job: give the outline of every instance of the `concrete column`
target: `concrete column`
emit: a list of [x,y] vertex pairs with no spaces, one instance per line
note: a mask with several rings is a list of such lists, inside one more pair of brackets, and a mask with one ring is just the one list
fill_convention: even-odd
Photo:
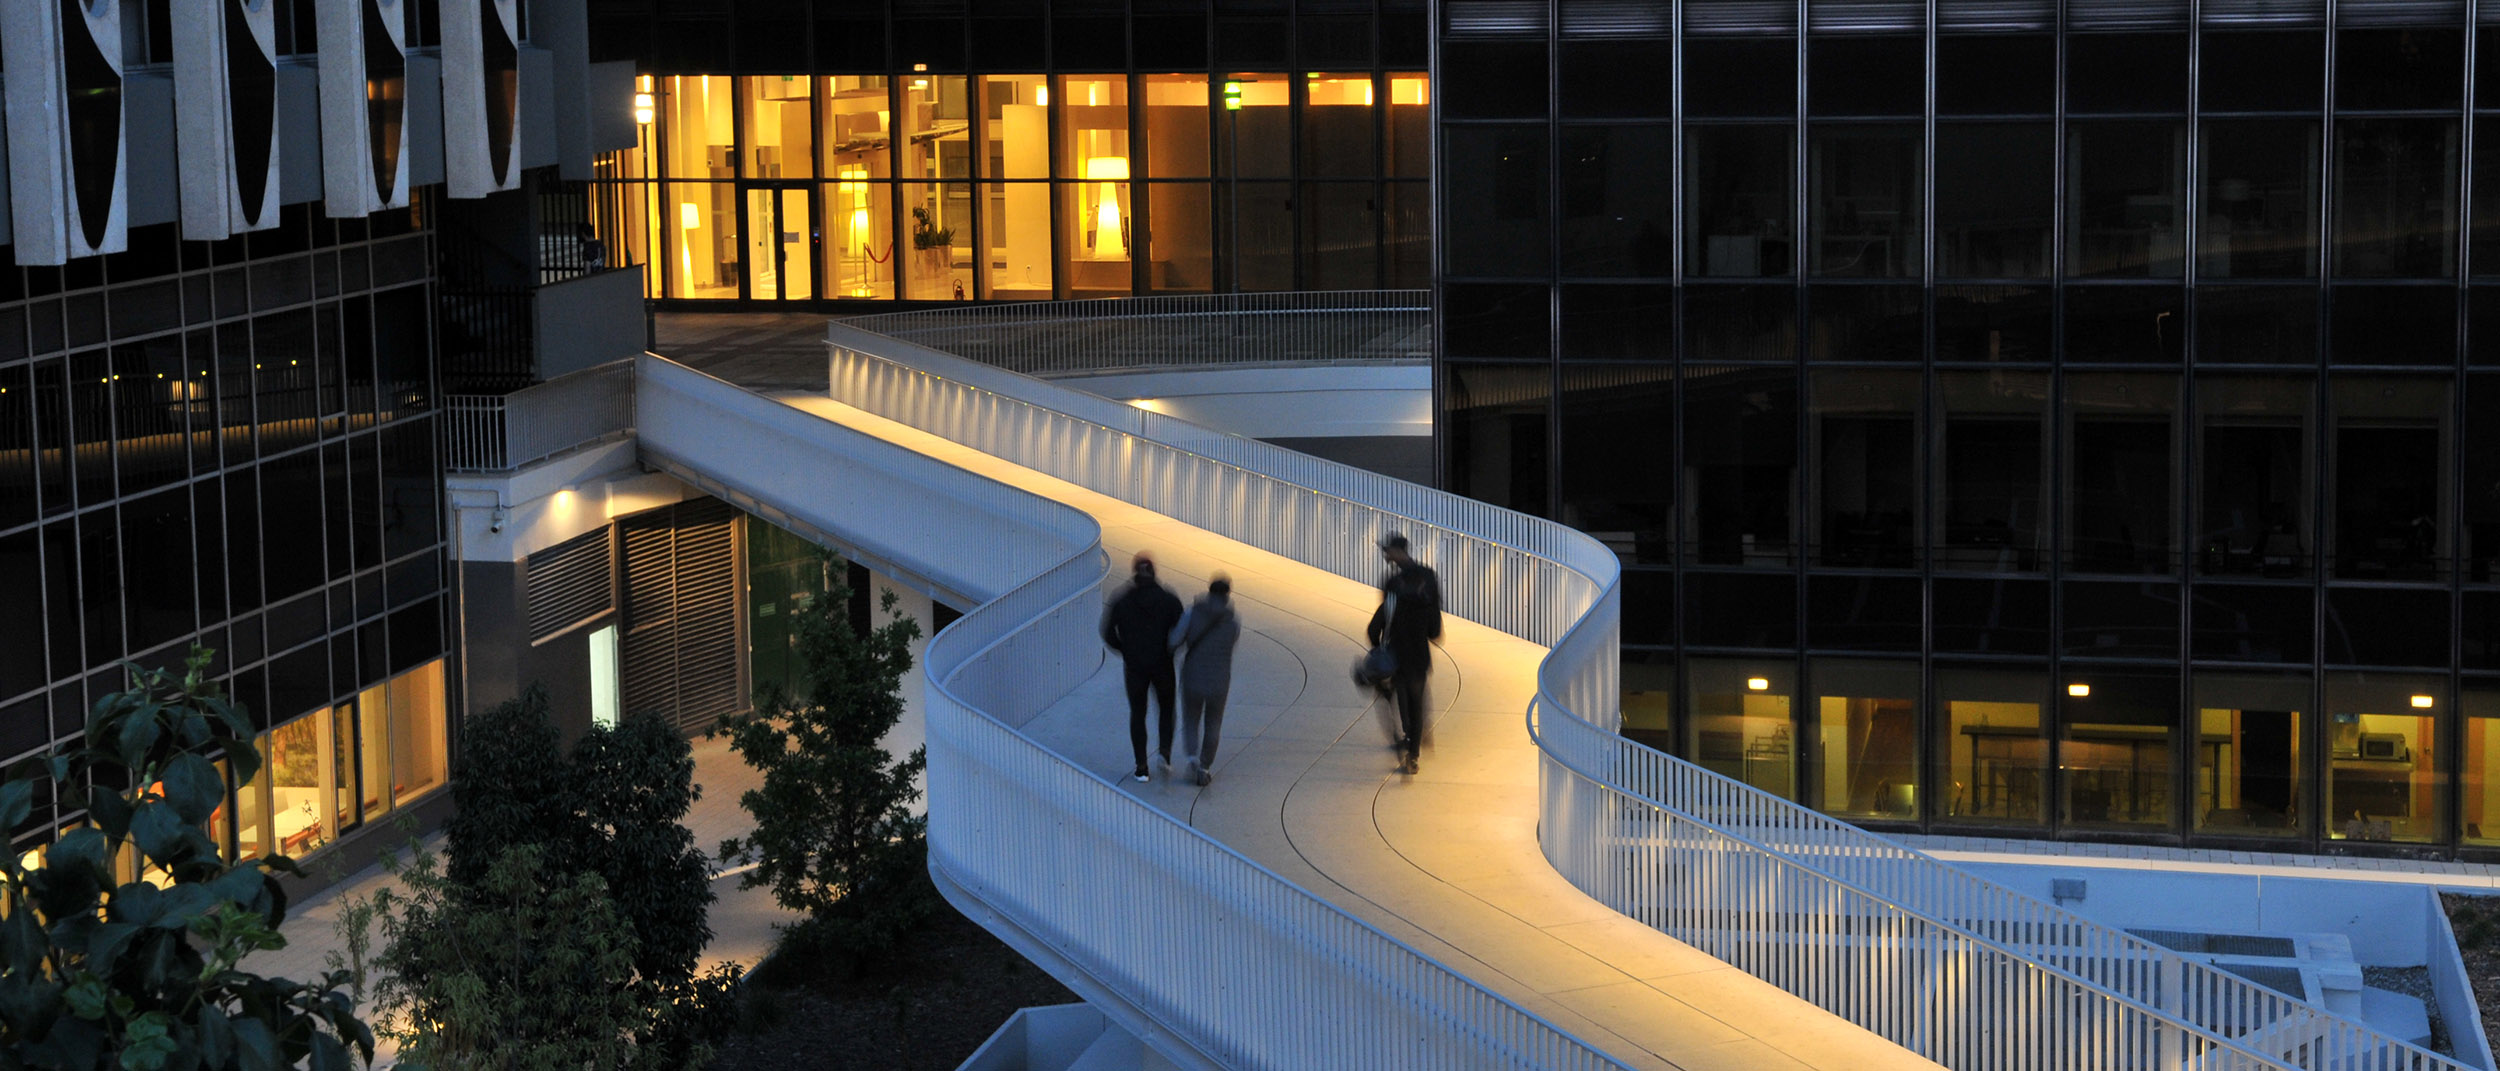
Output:
[[[926,738],[926,716],[924,658],[929,639],[934,632],[934,605],[931,597],[891,577],[872,570],[869,575],[871,628],[879,626],[890,619],[880,609],[885,591],[892,591],[897,597],[896,610],[920,624],[920,636],[910,645],[913,667],[903,678],[900,689],[904,703],[903,717],[881,743],[898,760],[924,745]],[[925,799],[914,804],[914,813],[925,813]]]

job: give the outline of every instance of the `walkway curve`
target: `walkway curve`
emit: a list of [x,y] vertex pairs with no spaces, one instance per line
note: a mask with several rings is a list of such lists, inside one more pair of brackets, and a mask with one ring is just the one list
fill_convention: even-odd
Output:
[[[1228,1067],[1745,1067],[1932,1066],[1875,1037],[1594,903],[1545,867],[1536,843],[1537,763],[1520,724],[1542,648],[1454,618],[1436,681],[1436,746],[1422,778],[1390,780],[1385,736],[1359,726],[1377,715],[1333,676],[1353,659],[1374,595],[1366,582],[1312,568],[822,397],[789,399],[783,416],[759,417],[756,397],[652,358],[642,370],[640,433],[648,457],[848,550],[865,542],[837,511],[813,508],[804,464],[751,473],[728,422],[763,419],[791,446],[800,409],[866,440],[1005,481],[1090,512],[1115,555],[1151,543],[1184,584],[1221,567],[1235,575],[1249,620],[1268,636],[1299,703],[1268,713],[1250,701],[1262,669],[1243,666],[1217,786],[1203,795],[1160,782],[1134,795],[1104,778],[1127,767],[1116,683],[1091,635],[1104,571],[1091,539],[1064,542],[1030,581],[977,592],[988,600],[929,647],[932,867],[961,905],[1179,1062]],[[1060,463],[1108,457],[1121,467],[1106,483],[1194,494],[1193,476],[1245,471],[1204,458],[1154,458],[1101,425],[1070,427],[950,380],[984,373],[913,354],[914,369],[867,358],[834,371],[835,392],[937,426],[959,417],[974,433],[1029,436]],[[1387,521],[1345,498],[1309,504],[1234,484],[1232,512],[1282,533],[1332,532],[1343,572],[1377,568],[1370,540]],[[964,543],[937,530],[878,549],[881,563],[912,576],[914,554],[961,558]],[[1464,576],[1500,575],[1506,563],[1481,551],[1436,562]],[[1517,598],[1507,606],[1550,622],[1575,620]],[[1431,558],[1438,539],[1412,519],[1403,522]],[[913,512],[890,502],[883,521]]]

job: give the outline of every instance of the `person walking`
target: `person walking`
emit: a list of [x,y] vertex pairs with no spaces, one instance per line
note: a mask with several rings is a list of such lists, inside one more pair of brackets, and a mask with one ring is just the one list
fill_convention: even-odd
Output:
[[1209,785],[1229,688],[1232,656],[1241,631],[1239,616],[1231,604],[1229,579],[1219,573],[1212,579],[1205,594],[1193,602],[1171,634],[1171,648],[1187,650],[1180,673],[1180,748],[1190,760],[1191,778],[1200,786]]
[[1173,741],[1175,675],[1169,636],[1185,612],[1177,596],[1158,582],[1152,557],[1141,551],[1132,560],[1132,579],[1107,602],[1098,628],[1103,642],[1122,656],[1135,766],[1133,778],[1140,783],[1149,781],[1145,705],[1148,689],[1153,689],[1158,709],[1159,754],[1168,769]]
[[1441,636],[1441,591],[1435,571],[1411,558],[1407,538],[1393,531],[1378,542],[1390,571],[1381,583],[1382,601],[1367,625],[1367,640],[1373,647],[1387,646],[1395,661],[1388,688],[1400,718],[1401,773],[1412,774],[1418,771],[1420,740],[1425,718],[1425,682],[1431,670],[1431,642]]

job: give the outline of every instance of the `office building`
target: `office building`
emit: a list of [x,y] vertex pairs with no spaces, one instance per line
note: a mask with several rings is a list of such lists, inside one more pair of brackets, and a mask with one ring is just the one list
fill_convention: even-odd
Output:
[[1614,545],[1624,561],[1625,731],[1739,780],[1882,829],[2298,850],[2490,853],[2500,833],[2500,576],[2500,34],[2457,3],[1803,3],[1451,0],[1435,30],[1439,149],[1438,427],[1444,487],[1578,526]]

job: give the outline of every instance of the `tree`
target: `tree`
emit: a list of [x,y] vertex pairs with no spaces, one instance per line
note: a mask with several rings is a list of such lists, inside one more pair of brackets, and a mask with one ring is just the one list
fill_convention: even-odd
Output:
[[455,812],[444,825],[447,876],[454,882],[472,886],[512,847],[553,842],[569,846],[587,837],[577,818],[558,732],[548,718],[549,699],[541,687],[533,683],[518,696],[464,722],[451,779]]
[[880,744],[904,714],[899,683],[914,664],[908,646],[920,635],[917,623],[901,614],[890,590],[879,600],[886,622],[859,636],[844,616],[850,593],[838,583],[792,620],[804,694],[766,687],[752,712],[723,718],[718,728],[750,765],[763,772],[762,786],[743,793],[740,803],[757,822],[752,835],[723,842],[721,858],[757,864],[742,879],[742,888],[770,885],[779,904],[810,916],[787,936],[861,960],[882,955],[933,912],[936,900],[926,872],[926,820],[910,812],[925,765],[925,749],[898,761]]
[[[285,856],[228,865],[203,827],[225,803],[225,782],[209,756],[222,751],[237,781],[248,783],[262,765],[248,720],[207,675],[212,652],[194,647],[180,675],[131,665],[131,687],[96,702],[81,742],[11,770],[0,790],[0,828],[19,830],[32,820],[39,789],[65,802],[84,798],[90,824],[61,835],[32,867],[12,852],[0,864],[0,1068],[238,1071],[309,1064],[316,1071],[349,1068],[352,1050],[370,1063],[374,1038],[344,991],[346,972],[336,970],[309,984],[254,975],[236,966],[251,951],[282,947],[286,897],[274,874],[300,872]],[[115,883],[115,863],[127,847],[154,879]]]
[[505,849],[474,884],[454,881],[423,850],[395,871],[409,889],[392,912],[387,891],[381,913],[384,950],[376,960],[378,996],[390,1036],[401,1044],[401,1068],[475,1068],[499,1071],[576,1071],[583,1068],[672,1068],[635,1044],[635,1035],[647,1025],[651,988],[633,981],[634,938],[631,925],[612,905],[597,874],[554,872],[541,845],[523,844]]
[[712,936],[706,913],[717,896],[711,887],[711,864],[682,822],[701,793],[693,783],[694,763],[689,742],[665,716],[648,713],[630,716],[617,728],[596,727],[574,745],[567,781],[573,786],[577,840],[561,858],[565,869],[596,871],[605,881],[609,898],[632,924],[638,943],[637,970],[646,978],[671,986],[692,979],[700,955]]
[[689,981],[711,933],[705,918],[716,895],[710,887],[711,865],[682,823],[698,795],[690,745],[665,718],[654,714],[630,716],[620,727],[594,727],[565,755],[549,717],[544,689],[534,685],[466,725],[453,788],[458,813],[446,824],[446,876],[460,885],[475,885],[503,854],[521,845],[541,845],[547,870],[555,874],[594,873],[602,877],[608,898],[632,925],[637,941],[636,969],[647,978],[668,987]]

